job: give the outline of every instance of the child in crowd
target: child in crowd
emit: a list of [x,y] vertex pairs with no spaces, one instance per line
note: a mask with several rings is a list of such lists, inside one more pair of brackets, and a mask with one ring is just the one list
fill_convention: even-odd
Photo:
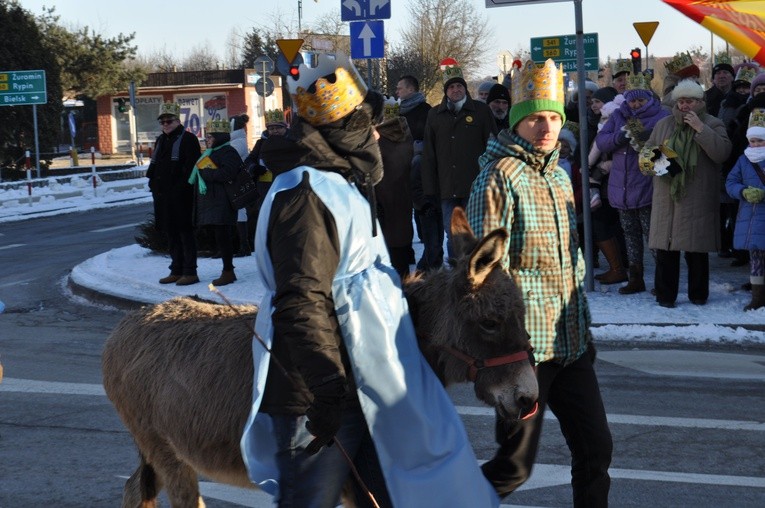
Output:
[[750,303],[744,307],[745,311],[765,307],[765,203],[765,172],[762,167],[765,163],[765,109],[756,109],[751,114],[746,135],[749,145],[731,170],[726,181],[726,190],[731,197],[740,200],[734,234],[734,248],[750,251],[750,279],[752,286],[752,294]]

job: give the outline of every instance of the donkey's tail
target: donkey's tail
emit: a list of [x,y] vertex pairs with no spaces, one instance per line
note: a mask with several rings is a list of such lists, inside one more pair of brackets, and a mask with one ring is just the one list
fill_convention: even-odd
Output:
[[157,508],[157,496],[162,487],[159,483],[159,480],[152,466],[148,464],[143,454],[140,454],[140,463],[138,467],[127,481],[124,487],[123,494],[122,508]]

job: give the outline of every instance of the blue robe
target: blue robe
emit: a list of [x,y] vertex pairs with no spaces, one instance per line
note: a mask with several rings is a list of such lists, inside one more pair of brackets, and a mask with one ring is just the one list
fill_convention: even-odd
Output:
[[[274,196],[280,191],[298,186],[305,172],[309,172],[311,188],[332,213],[336,224],[340,246],[340,261],[332,287],[335,308],[343,340],[349,354],[361,406],[376,447],[392,501],[396,507],[448,506],[453,507],[497,507],[499,501],[494,489],[482,474],[462,423],[449,397],[418,348],[415,332],[397,274],[391,266],[382,235],[372,237],[369,204],[357,189],[340,175],[303,166],[277,176],[265,198],[258,220],[255,253],[261,279],[267,291],[256,318],[256,330],[270,348],[273,338],[271,317],[275,283],[272,265],[267,248],[267,227]],[[278,493],[278,472],[274,458],[276,447],[271,431],[270,415],[258,411],[264,391],[269,362],[267,352],[257,341],[253,341],[254,368],[253,405],[241,442],[241,449],[251,480],[269,493]]]

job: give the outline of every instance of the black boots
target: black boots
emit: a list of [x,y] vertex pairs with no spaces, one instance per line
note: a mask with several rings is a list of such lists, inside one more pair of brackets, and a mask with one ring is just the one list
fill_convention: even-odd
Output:
[[643,267],[642,263],[634,263],[629,266],[629,283],[619,289],[619,294],[632,294],[645,291],[646,288],[643,277]]

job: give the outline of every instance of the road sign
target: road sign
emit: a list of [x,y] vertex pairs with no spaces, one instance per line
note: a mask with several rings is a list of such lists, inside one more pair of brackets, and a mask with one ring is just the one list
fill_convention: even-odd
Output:
[[258,74],[271,74],[274,69],[274,62],[268,55],[258,56],[254,62],[254,67]]
[[391,4],[390,0],[341,0],[341,21],[354,21],[378,19],[391,19]]
[[633,23],[633,25],[638,34],[645,46],[648,46],[650,41],[656,30],[659,24],[658,20],[651,22],[637,22]]
[[262,79],[262,78],[255,82],[254,86],[256,91],[260,96],[264,97],[268,97],[273,93],[274,89],[274,84],[270,78]]
[[[552,36],[531,38],[531,59],[536,63],[544,63],[548,58],[552,58],[558,66],[562,63],[564,72],[577,71],[576,35],[562,35],[560,36]],[[598,67],[598,33],[587,33],[583,35],[584,47],[584,71],[596,71]]]
[[507,74],[510,70],[512,65],[513,60],[512,55],[508,50],[502,50],[498,55],[497,60],[497,64],[499,69],[503,74]]
[[358,59],[378,59],[384,57],[384,21],[360,21],[350,23],[351,45],[351,58]]
[[284,56],[288,63],[292,63],[298,55],[304,41],[303,39],[279,39],[275,41],[280,50],[281,54]]
[[46,81],[44,70],[23,70],[21,71],[0,71],[0,106],[12,106],[36,104],[43,104],[47,103]]

